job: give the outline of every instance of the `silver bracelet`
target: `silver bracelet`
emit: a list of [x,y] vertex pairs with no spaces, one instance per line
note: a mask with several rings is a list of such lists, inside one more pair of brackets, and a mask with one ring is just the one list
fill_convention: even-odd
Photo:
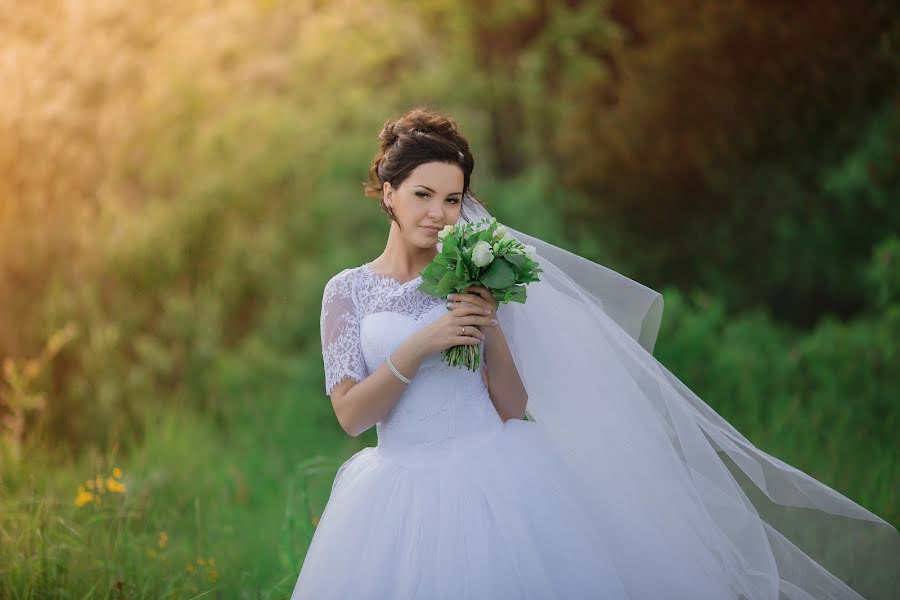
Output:
[[392,362],[390,355],[387,358],[387,363],[391,371],[403,382],[408,384],[411,380],[400,373],[397,369]]

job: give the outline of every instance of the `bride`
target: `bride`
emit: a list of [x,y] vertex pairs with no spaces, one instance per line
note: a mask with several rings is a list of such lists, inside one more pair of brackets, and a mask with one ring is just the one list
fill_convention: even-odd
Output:
[[[379,197],[391,224],[385,251],[373,261],[340,271],[326,283],[320,317],[326,390],[343,430],[353,437],[375,425],[379,444],[359,451],[340,466],[293,591],[292,600],[367,599],[740,599],[803,600],[895,597],[900,569],[900,536],[893,526],[815,479],[755,447],[652,356],[662,313],[660,294],[602,266],[508,227],[515,239],[534,247],[542,279],[527,286],[527,302],[497,305],[486,288],[476,285],[446,300],[420,291],[421,271],[435,258],[443,226],[491,217],[468,190],[475,160],[453,120],[421,107],[385,124],[366,193]],[[459,344],[481,344],[482,361],[477,371],[447,366],[440,351]]]

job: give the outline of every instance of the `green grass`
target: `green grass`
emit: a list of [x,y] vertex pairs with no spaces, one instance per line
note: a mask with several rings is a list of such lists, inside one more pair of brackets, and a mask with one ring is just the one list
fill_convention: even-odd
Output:
[[[29,452],[27,461],[16,468],[5,467],[0,488],[0,597],[14,599],[53,598],[282,598],[290,595],[318,516],[326,503],[335,472],[343,460],[362,446],[374,443],[371,431],[355,439],[346,436],[335,421],[329,401],[318,382],[282,393],[261,395],[233,405],[225,421],[218,427],[208,418],[184,409],[147,412],[146,437],[130,456],[94,452],[72,463],[46,452]],[[107,477],[115,466],[121,468],[125,494],[103,493],[99,504],[74,505],[78,487],[96,475]]]
[[[0,599],[75,598],[288,598],[339,465],[357,450],[376,443],[374,427],[355,439],[343,433],[323,392],[319,356],[282,357],[289,369],[239,374],[213,413],[170,402],[142,408],[143,438],[127,439],[130,452],[90,449],[74,460],[45,446],[26,448],[22,464],[0,466]],[[892,442],[898,416],[890,400],[895,383],[890,370],[897,321],[893,313],[844,323],[826,322],[809,334],[781,332],[761,314],[727,317],[715,302],[701,297],[692,304],[673,290],[666,290],[668,318],[656,354],[686,384],[759,447],[805,471],[896,525],[898,521],[896,442]],[[121,469],[126,493],[102,493],[100,504],[74,505],[79,487],[94,477],[108,478],[115,466]]]

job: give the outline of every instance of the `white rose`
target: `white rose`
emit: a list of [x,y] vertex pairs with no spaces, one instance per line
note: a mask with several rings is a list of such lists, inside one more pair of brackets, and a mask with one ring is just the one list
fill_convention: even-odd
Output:
[[508,232],[507,227],[503,225],[499,225],[495,230],[494,235],[495,240],[502,240]]
[[536,249],[533,245],[525,245],[524,248],[525,248],[524,252],[525,254],[528,258],[533,260]]
[[474,245],[472,251],[472,259],[476,266],[481,267],[486,266],[492,262],[494,258],[490,244],[483,240],[481,240]]
[[442,240],[449,234],[453,232],[453,225],[447,225],[438,233],[438,237],[441,241]]

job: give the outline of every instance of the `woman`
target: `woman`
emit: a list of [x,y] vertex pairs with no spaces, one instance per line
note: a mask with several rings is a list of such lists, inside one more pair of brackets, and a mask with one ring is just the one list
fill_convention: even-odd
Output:
[[[895,590],[900,537],[894,527],[807,475],[757,449],[655,360],[651,354],[663,307],[659,294],[608,269],[510,228],[516,239],[534,245],[543,280],[529,285],[527,303],[497,306],[486,289],[479,285],[446,300],[422,293],[418,274],[434,259],[443,226],[490,216],[468,191],[474,161],[467,142],[449,118],[418,108],[385,124],[366,192],[378,196],[392,223],[384,253],[373,261],[339,272],[326,283],[320,320],[327,391],[341,426],[353,437],[375,424],[379,445],[361,450],[340,466],[291,598],[428,598],[781,599],[889,597]],[[482,344],[482,362],[477,372],[446,366],[440,351],[459,344]]]

